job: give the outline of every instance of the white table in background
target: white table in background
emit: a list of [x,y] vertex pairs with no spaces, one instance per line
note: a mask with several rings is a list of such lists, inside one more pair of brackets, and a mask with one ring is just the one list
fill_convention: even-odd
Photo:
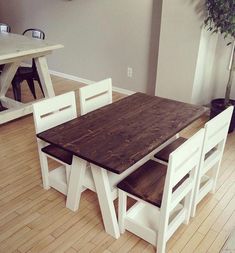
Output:
[[9,109],[0,112],[0,124],[4,123],[31,113],[32,111],[32,102],[28,103],[22,103],[9,98],[5,96],[10,86],[18,67],[19,67],[21,62],[30,59],[34,58],[38,72],[42,85],[43,90],[46,98],[54,96],[54,92],[48,68],[46,59],[46,55],[50,54],[54,49],[58,49],[64,47],[61,45],[52,43],[42,40],[31,38],[21,35],[9,33],[0,33],[0,64],[5,64],[3,71],[0,76],[0,100],[3,106]]

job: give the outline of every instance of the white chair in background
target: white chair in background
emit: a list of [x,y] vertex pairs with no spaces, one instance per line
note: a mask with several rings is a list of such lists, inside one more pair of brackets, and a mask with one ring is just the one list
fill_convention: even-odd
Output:
[[[44,189],[48,189],[52,187],[64,194],[67,195],[68,186],[70,171],[70,167],[72,163],[72,154],[45,142],[37,137],[38,148],[41,168],[43,185]],[[75,94],[73,91],[67,93],[44,100],[33,104],[33,114],[36,132],[39,133],[73,119],[77,117]],[[49,172],[48,163],[47,158],[51,158],[62,164],[62,166]]]
[[[168,167],[153,160],[150,160],[136,170],[117,185],[119,189],[119,224],[121,233],[127,230],[133,233],[157,247],[157,253],[165,253],[166,243],[182,223],[188,224],[191,212],[193,192],[194,191],[204,135],[204,130],[202,129],[183,144],[170,155]],[[138,201],[127,211],[127,196]]]
[[111,78],[94,83],[95,84],[93,84],[82,87],[79,90],[79,97],[80,103],[81,115],[83,115],[94,110],[104,106],[108,104],[112,103],[112,82]]
[[[196,208],[197,204],[210,192],[214,193],[215,191],[220,166],[224,150],[224,148],[227,137],[229,126],[233,112],[233,106],[231,106],[225,110],[209,121],[204,125],[205,131],[205,135],[199,169],[197,181],[193,201],[192,216],[195,216]],[[174,141],[167,146],[155,155],[155,158],[157,158],[157,161],[161,160],[166,163],[168,162],[169,154],[185,141],[187,139],[180,137]]]

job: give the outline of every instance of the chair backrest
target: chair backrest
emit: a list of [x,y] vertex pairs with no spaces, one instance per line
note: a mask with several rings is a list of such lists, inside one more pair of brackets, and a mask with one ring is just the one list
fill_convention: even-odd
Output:
[[[27,29],[22,33],[23,35],[32,37],[32,38],[44,40],[45,38],[45,34],[41,29],[35,28],[30,28],[28,29]],[[36,65],[34,59],[32,59],[32,66],[33,70],[37,73]]]
[[45,38],[45,34],[42,30],[35,28],[28,28],[30,29],[26,29],[23,33],[23,35],[29,35],[33,38],[40,39],[44,40]]
[[233,107],[231,106],[206,123],[204,127],[205,131],[202,152],[198,172],[194,194],[193,201],[193,205],[191,217],[195,216],[197,204],[210,192],[214,192],[216,188],[216,185],[219,172],[220,165],[222,158],[229,127],[233,111]]
[[112,103],[112,79],[110,78],[95,83],[90,85],[85,86],[79,89],[80,107],[81,111],[81,115],[83,115],[94,110],[106,105]]
[[33,113],[36,132],[37,133],[39,133],[53,127],[73,119],[77,117],[76,104],[75,96],[75,92],[72,91],[61,95],[46,99],[42,101],[33,104]]
[[[164,188],[161,210],[162,218],[165,224],[165,228],[169,224],[170,213],[178,204],[182,205],[182,212],[187,212],[190,216],[190,211],[192,200],[192,196],[196,181],[197,171],[199,166],[202,148],[205,129],[201,129],[178,148],[170,154],[167,172]],[[179,214],[170,222],[172,223],[179,218],[180,214]],[[179,225],[185,220],[185,216],[181,213],[182,219],[181,223],[177,224]],[[171,236],[177,228],[176,226],[174,231],[172,230],[169,236]]]
[[208,169],[210,168],[204,165],[206,165],[210,163],[212,165],[222,159],[222,157],[226,140],[231,119],[233,112],[233,106],[230,106],[215,117],[213,118],[205,124],[204,129],[205,127],[205,134],[203,148],[202,152],[202,156],[200,168],[202,171],[202,175],[203,174],[207,171],[203,171]]
[[5,32],[9,33],[11,30],[10,26],[9,25],[4,23],[0,23],[0,34],[1,32]]

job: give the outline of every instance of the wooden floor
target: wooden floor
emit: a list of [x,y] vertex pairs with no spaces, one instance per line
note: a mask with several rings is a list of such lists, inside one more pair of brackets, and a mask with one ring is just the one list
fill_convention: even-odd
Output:
[[[127,231],[117,240],[106,234],[104,230],[96,194],[88,190],[83,193],[79,211],[75,213],[65,208],[65,196],[52,189],[47,191],[42,189],[39,163],[33,121],[31,115],[0,126],[0,235],[0,252],[4,253],[15,252],[65,252],[69,253],[82,252],[102,252],[107,253],[122,252],[155,252],[154,247]],[[168,243],[167,248],[170,253],[184,252],[188,253],[195,252],[200,253],[205,252],[218,253],[235,225],[235,133],[229,135],[222,164],[216,193],[205,198],[200,204],[195,218],[191,220],[188,226],[182,225]],[[78,83],[54,77],[53,82],[57,95],[67,91],[80,89]],[[204,124],[204,119],[200,119],[183,132],[183,136],[189,136]],[[31,96],[26,85],[23,89],[23,101],[29,101]],[[121,99],[120,94],[114,93],[114,100]],[[40,95],[40,89],[36,92]]]

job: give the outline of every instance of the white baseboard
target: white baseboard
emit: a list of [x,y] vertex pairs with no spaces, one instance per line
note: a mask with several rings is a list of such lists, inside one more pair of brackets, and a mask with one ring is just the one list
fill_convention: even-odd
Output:
[[113,91],[123,94],[127,95],[131,95],[135,93],[136,93],[136,92],[129,90],[121,88],[114,86],[112,88]]
[[76,76],[68,74],[62,73],[63,72],[58,72],[53,70],[49,70],[49,73],[56,76],[61,77],[66,79],[75,81],[89,85],[94,83],[95,82],[87,79],[80,78]]
[[[67,74],[60,72],[52,70],[49,70],[49,73],[56,76],[61,77],[66,79],[75,81],[89,85],[95,83],[95,81],[90,81],[92,80],[85,79],[72,75]],[[136,93],[136,92],[121,88],[113,86],[113,88],[112,90],[119,93],[127,95],[131,95],[135,93]]]

